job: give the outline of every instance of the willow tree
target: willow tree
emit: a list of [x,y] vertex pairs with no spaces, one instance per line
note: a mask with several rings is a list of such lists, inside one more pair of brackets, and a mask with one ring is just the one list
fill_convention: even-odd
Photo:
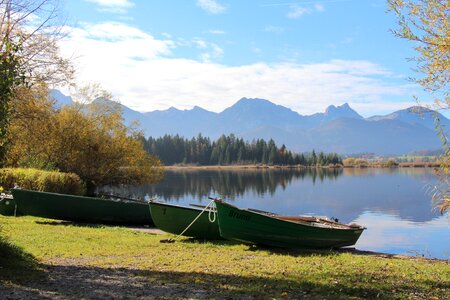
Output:
[[[413,42],[417,55],[411,59],[416,62],[417,66],[418,77],[413,79],[417,83],[430,93],[434,103],[432,108],[436,110],[446,110],[450,109],[450,0],[388,0],[389,10],[396,14],[398,21],[398,29],[393,31],[396,36]],[[442,213],[450,210],[449,170],[450,160],[450,148],[448,142],[448,129],[442,126],[437,114],[436,113],[435,120],[436,128],[441,139],[445,150],[442,160],[442,167],[439,173],[440,181],[440,185],[435,188],[434,198]]]
[[73,74],[73,69],[67,59],[62,58],[59,54],[57,42],[61,37],[62,26],[59,17],[59,3],[55,0],[0,0],[0,165],[3,164],[8,147],[8,129],[11,119],[11,101],[17,94],[19,89],[31,88],[36,82],[50,84],[71,81]]

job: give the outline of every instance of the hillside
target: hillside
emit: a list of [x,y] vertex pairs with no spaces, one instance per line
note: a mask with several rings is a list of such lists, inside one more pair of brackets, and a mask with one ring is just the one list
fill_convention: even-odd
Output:
[[[404,154],[414,151],[439,149],[441,144],[434,128],[434,113],[438,114],[441,122],[446,128],[450,128],[450,121],[442,115],[431,110],[412,107],[397,111],[384,116],[362,117],[346,103],[340,106],[331,105],[322,113],[317,113],[308,116],[298,114],[290,109],[263,99],[242,98],[232,106],[219,113],[211,112],[199,107],[188,110],[180,110],[172,107],[166,110],[162,110],[142,113],[123,106],[125,122],[130,123],[134,120],[139,121],[140,125],[146,136],[158,137],[168,134],[173,135],[177,134],[189,138],[196,136],[200,133],[212,139],[217,139],[221,134],[232,134],[250,141],[257,138],[272,139],[279,145],[284,144],[291,150],[300,152],[312,150],[330,152],[336,152],[342,154],[368,152],[384,155],[391,154]],[[59,106],[70,103],[70,98],[55,90],[53,94]]]

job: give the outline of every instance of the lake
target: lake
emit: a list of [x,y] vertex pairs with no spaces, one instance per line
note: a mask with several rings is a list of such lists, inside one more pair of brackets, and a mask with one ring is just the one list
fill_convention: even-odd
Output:
[[249,207],[286,215],[310,215],[334,217],[345,223],[355,222],[367,228],[356,245],[356,249],[388,253],[446,259],[450,259],[450,219],[432,208],[430,187],[437,182],[432,169],[422,168],[394,168],[392,169],[350,169],[292,170],[270,169],[214,170],[188,170],[166,171],[164,180],[158,184],[123,188],[115,187],[113,191],[126,196],[143,197],[147,195],[158,200],[183,205],[194,203],[206,205],[210,201],[207,197],[219,197],[239,207]]

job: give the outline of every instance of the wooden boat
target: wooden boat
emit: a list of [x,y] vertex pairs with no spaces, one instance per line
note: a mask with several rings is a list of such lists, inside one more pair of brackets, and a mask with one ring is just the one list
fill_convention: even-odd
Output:
[[[152,218],[156,227],[166,232],[178,235],[181,234],[192,222],[192,225],[182,234],[185,236],[203,239],[221,239],[217,219],[213,220],[210,213],[211,209],[208,208],[199,216],[202,211],[202,209],[187,207],[164,203],[156,202],[150,202],[150,209]],[[196,220],[195,220],[198,216],[200,217]]]
[[220,234],[224,238],[244,242],[278,247],[293,248],[335,248],[354,245],[362,233],[365,228],[356,224],[348,225],[342,224],[331,220],[312,217],[281,216],[262,211],[247,209],[240,209],[232,205],[225,203],[220,200],[214,200],[217,210]]
[[22,214],[48,218],[80,222],[95,223],[108,223],[128,225],[153,225],[148,205],[148,203],[135,200],[114,200],[54,193],[33,191],[22,189],[13,189],[12,194],[18,209]]

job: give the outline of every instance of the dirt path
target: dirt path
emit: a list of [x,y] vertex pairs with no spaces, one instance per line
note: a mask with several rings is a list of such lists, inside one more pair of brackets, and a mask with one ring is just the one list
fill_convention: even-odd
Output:
[[67,264],[68,265],[55,265],[43,266],[39,275],[22,282],[0,282],[0,299],[194,299],[217,298],[219,292],[197,284],[189,283],[170,283],[178,280],[168,281],[161,280],[165,275],[155,271],[147,271],[119,268],[101,268]]

